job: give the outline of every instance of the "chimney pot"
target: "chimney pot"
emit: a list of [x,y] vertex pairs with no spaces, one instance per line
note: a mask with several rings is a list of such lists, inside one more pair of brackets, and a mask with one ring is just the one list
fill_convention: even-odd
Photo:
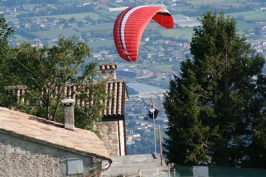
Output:
[[101,71],[101,75],[103,79],[112,80],[112,79],[116,79],[116,75],[117,63],[115,62],[107,62],[105,63],[100,63],[99,66],[99,70]]
[[75,125],[74,116],[74,108],[75,100],[73,99],[64,99],[61,101],[63,105],[64,119],[64,126],[66,129],[75,130],[75,128],[74,123]]

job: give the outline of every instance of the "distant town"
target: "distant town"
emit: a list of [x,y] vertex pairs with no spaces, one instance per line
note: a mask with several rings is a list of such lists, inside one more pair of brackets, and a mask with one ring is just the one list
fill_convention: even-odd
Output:
[[[168,88],[170,79],[173,79],[173,75],[178,75],[180,71],[179,64],[187,57],[192,57],[190,54],[190,42],[193,32],[193,27],[201,25],[197,18],[208,9],[218,10],[222,9],[227,14],[236,19],[239,35],[243,35],[247,36],[247,41],[256,52],[266,57],[266,4],[263,2],[256,2],[251,0],[231,3],[220,3],[196,4],[195,1],[176,0],[168,1],[164,0],[160,1],[146,1],[142,0],[134,1],[125,1],[119,0],[115,1],[103,0],[95,2],[90,0],[76,2],[68,1],[54,4],[50,3],[42,4],[20,3],[13,3],[9,0],[1,1],[1,13],[6,19],[9,25],[13,27],[15,31],[15,35],[9,39],[10,46],[16,46],[25,41],[31,42],[35,46],[41,47],[45,45],[55,45],[59,36],[71,37],[74,36],[79,40],[87,43],[91,49],[91,57],[86,59],[86,62],[97,60],[99,62],[118,62],[117,77],[125,79],[127,83],[129,98],[125,105],[127,141],[128,146],[134,145],[144,137],[152,138],[154,127],[152,119],[148,118],[147,114],[150,104],[154,103],[156,107],[160,110],[159,115],[155,122],[156,127],[160,126],[163,129],[167,128],[167,117],[164,111],[163,104],[164,94]],[[115,19],[121,10],[118,8],[139,5],[152,4],[150,3],[166,7],[173,15],[176,28],[169,32],[161,28],[153,22],[150,22],[142,37],[138,63],[127,63],[119,57],[113,44],[112,29]],[[135,148],[131,153],[138,153]]]

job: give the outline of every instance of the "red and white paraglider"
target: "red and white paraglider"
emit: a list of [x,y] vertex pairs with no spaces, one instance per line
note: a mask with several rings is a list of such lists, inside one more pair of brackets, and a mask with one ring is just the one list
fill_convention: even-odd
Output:
[[165,8],[160,6],[148,5],[149,6],[144,6],[130,7],[122,11],[117,18],[114,25],[113,32],[114,41],[117,51],[121,58],[129,62],[134,62],[138,60],[138,52],[140,40],[143,32],[151,19],[155,20],[157,23],[166,28],[173,28],[174,24],[173,19],[171,15]]

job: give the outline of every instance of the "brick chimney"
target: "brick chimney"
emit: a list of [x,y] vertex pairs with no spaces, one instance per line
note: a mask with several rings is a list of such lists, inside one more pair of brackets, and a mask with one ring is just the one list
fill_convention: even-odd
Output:
[[101,77],[104,79],[110,80],[115,79],[116,79],[116,75],[117,63],[115,62],[107,62],[105,63],[100,63],[99,65],[99,69],[101,73]]
[[72,130],[75,130],[75,126],[74,113],[74,108],[75,100],[73,99],[64,99],[61,101],[63,105],[64,121],[64,128]]

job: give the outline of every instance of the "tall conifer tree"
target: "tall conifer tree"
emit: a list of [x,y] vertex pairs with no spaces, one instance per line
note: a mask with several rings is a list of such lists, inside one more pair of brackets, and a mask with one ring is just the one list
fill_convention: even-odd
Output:
[[194,32],[191,43],[191,50],[192,58],[188,58],[181,63],[181,71],[180,76],[175,76],[170,83],[169,91],[165,95],[165,100],[164,105],[169,121],[169,127],[167,131],[168,138],[165,139],[165,154],[169,162],[174,162],[180,165],[195,165],[204,164],[217,166],[238,167],[262,167],[261,161],[255,163],[257,155],[266,155],[265,136],[265,117],[262,113],[265,100],[265,78],[262,73],[262,69],[264,65],[264,58],[260,55],[256,53],[246,41],[246,37],[236,34],[236,21],[228,16],[226,17],[222,12],[218,14],[208,11],[202,15],[200,20],[202,25],[194,28]]

